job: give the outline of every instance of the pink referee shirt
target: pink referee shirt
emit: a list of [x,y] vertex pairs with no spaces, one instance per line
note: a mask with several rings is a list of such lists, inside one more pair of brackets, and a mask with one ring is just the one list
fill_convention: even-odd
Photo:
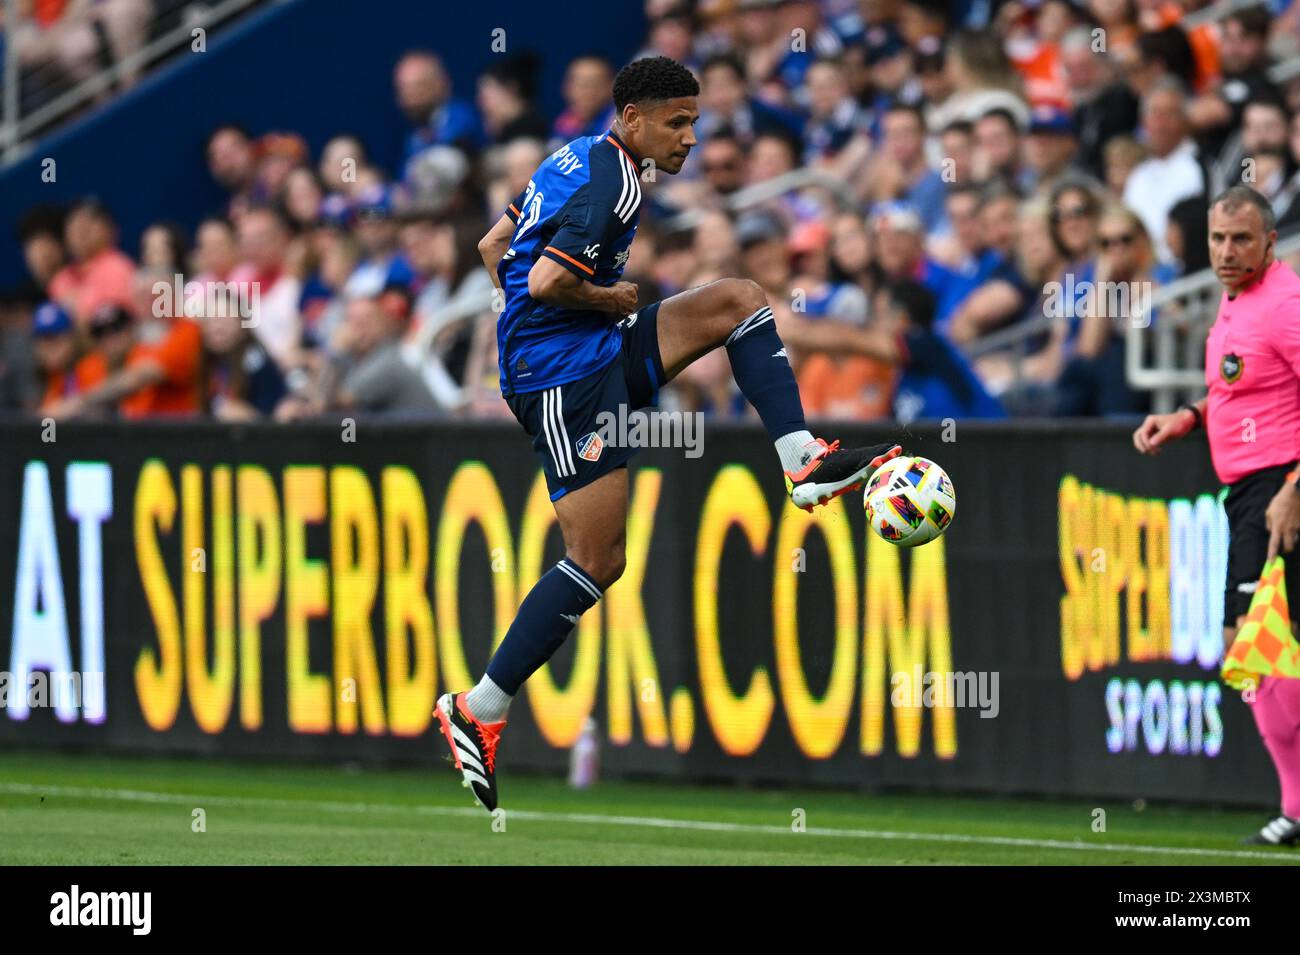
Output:
[[1214,467],[1220,480],[1231,485],[1250,473],[1272,466],[1290,463],[1300,458],[1300,276],[1279,259],[1270,265],[1262,278],[1230,301],[1225,291],[1206,343],[1205,375],[1208,392],[1206,427]]

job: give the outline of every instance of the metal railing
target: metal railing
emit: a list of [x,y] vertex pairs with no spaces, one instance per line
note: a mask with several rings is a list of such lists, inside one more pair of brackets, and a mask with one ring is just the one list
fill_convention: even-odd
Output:
[[[209,31],[255,6],[284,0],[220,0],[216,2],[198,2],[172,8],[168,12],[179,19],[176,24],[82,81],[60,92],[47,102],[26,113],[22,113],[22,90],[24,82],[15,41],[19,21],[17,0],[5,0],[5,55],[3,111],[0,115],[0,168],[14,164],[28,153],[36,136],[50,130],[112,89],[125,86],[149,67],[193,43],[196,30]],[[160,25],[156,19],[150,25],[150,32]]]
[[[798,168],[768,180],[738,190],[725,198],[722,204],[725,211],[735,213],[771,200],[786,193],[812,187],[827,189],[842,208],[857,208],[857,199],[848,183],[821,170],[810,168]],[[668,233],[687,230],[698,224],[705,214],[705,210],[689,209],[663,221],[660,225],[661,232]]]

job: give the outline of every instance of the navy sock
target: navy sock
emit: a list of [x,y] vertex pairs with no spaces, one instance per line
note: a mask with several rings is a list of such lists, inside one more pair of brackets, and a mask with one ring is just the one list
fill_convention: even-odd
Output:
[[726,346],[735,379],[746,398],[757,411],[773,441],[791,433],[805,430],[804,415],[797,383],[785,353],[784,346],[776,330],[771,308],[765,305],[741,322],[727,339]]
[[553,655],[577,624],[579,617],[599,600],[603,592],[587,573],[566,557],[542,576],[525,597],[503,640],[488,665],[487,674],[502,690],[514,697],[527,678]]

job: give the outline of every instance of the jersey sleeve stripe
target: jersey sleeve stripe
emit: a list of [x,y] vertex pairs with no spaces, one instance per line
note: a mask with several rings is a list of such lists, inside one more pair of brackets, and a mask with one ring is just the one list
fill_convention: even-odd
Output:
[[621,191],[615,207],[615,214],[621,217],[620,213],[628,197],[631,187],[629,180],[627,167],[620,159],[618,163],[620,170],[622,181]]
[[547,253],[551,253],[561,258],[589,275],[594,275],[596,270],[585,265],[562,251],[551,246],[547,246],[543,251]]
[[508,207],[509,211],[513,213],[516,221],[522,214],[520,210],[516,208],[514,204],[510,203]]

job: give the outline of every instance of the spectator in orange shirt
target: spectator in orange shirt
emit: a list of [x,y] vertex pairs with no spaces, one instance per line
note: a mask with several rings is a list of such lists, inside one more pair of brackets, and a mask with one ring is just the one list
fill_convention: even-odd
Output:
[[87,390],[62,399],[47,411],[54,417],[71,417],[116,411],[123,417],[133,419],[164,416],[193,415],[200,411],[199,377],[202,337],[198,325],[187,319],[147,319],[137,322],[122,306],[108,305],[93,314],[89,327],[97,347],[78,364],[77,373]]
[[80,200],[70,211],[65,224],[65,244],[72,261],[57,273],[50,282],[48,292],[50,299],[57,302],[70,312],[78,326],[84,328],[90,317],[97,309],[106,304],[130,305],[132,298],[132,286],[135,269],[131,259],[117,248],[117,226],[110,212],[94,198]]
[[877,359],[854,355],[840,356],[818,353],[807,358],[800,370],[797,382],[807,417],[843,420],[871,420],[886,417],[890,411],[896,376],[894,366]]

